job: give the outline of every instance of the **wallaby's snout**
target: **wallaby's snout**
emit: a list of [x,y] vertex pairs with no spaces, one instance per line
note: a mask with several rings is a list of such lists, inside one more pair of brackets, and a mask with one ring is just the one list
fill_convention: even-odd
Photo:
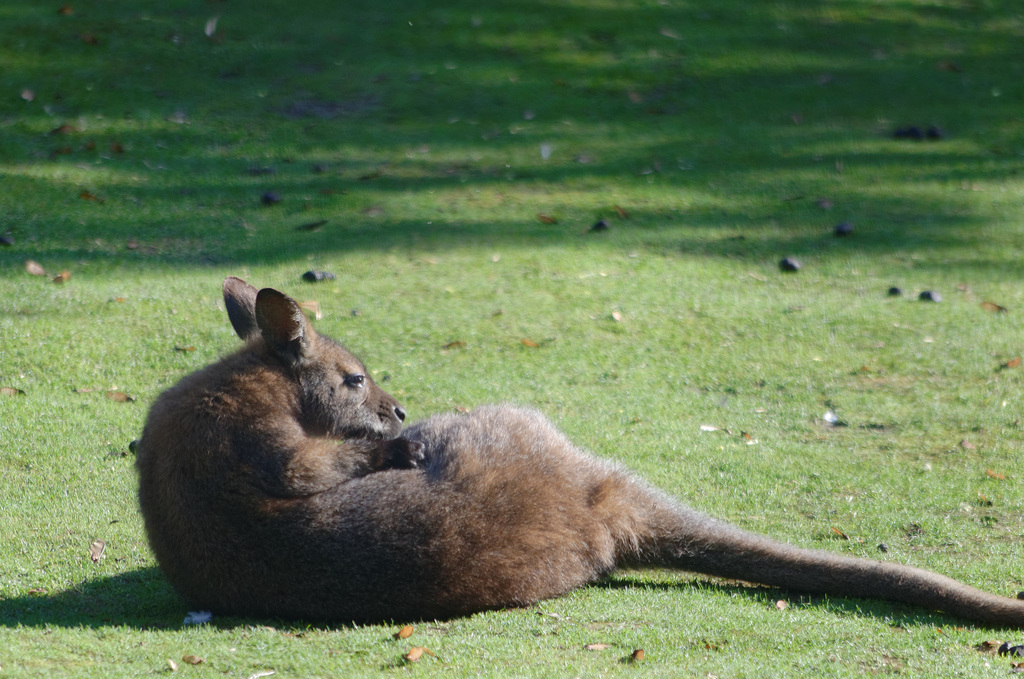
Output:
[[401,423],[406,421],[406,411],[391,394],[378,387],[377,390],[379,394],[380,404],[377,411],[380,415],[381,423],[386,430],[385,437],[391,438],[401,433]]
[[374,384],[376,394],[375,397],[380,401],[377,409],[380,414],[382,420],[392,427],[396,427],[401,428],[401,423],[406,419],[406,412],[394,397]]

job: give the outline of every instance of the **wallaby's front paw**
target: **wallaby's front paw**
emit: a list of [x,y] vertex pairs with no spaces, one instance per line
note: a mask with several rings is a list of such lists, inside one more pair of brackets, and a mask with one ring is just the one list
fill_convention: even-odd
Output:
[[415,441],[408,441],[408,460],[411,468],[415,468],[422,467],[426,460],[425,447],[421,442]]
[[391,455],[390,456],[391,466],[395,468],[417,468],[422,466],[425,460],[425,449],[423,443],[402,438],[397,438],[388,442]]

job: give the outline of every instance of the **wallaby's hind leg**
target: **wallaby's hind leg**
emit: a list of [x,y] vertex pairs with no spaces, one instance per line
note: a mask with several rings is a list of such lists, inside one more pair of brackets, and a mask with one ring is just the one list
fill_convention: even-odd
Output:
[[622,498],[616,498],[616,504],[641,508],[629,530],[618,529],[616,558],[619,566],[656,565],[779,587],[798,592],[890,600],[942,611],[983,623],[1019,627],[1024,624],[1024,601],[994,595],[974,588],[942,575],[900,564],[843,556],[820,550],[803,549],[748,532],[690,509],[638,483],[621,486]]
[[[480,408],[467,416],[441,416],[406,429],[405,436],[424,441],[428,476],[454,483],[451,504],[481,503],[476,510],[488,517],[486,521],[463,521],[448,539],[459,548],[452,553],[469,554],[465,540],[502,546],[473,554],[489,581],[469,590],[468,600],[485,592],[497,595],[488,603],[512,605],[557,595],[597,578],[616,567],[661,566],[775,586],[801,592],[891,600],[936,609],[981,622],[1024,626],[1024,602],[985,593],[940,575],[903,565],[841,556],[823,551],[802,549],[750,533],[686,507],[616,467],[576,448],[546,418],[532,411],[505,406]],[[474,526],[486,533],[473,537]]]

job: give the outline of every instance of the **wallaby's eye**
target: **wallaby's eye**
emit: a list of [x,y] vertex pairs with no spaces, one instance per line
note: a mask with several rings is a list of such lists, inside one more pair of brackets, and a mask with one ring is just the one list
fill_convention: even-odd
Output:
[[365,376],[361,374],[352,374],[344,376],[344,382],[347,386],[355,388],[363,386],[365,380]]

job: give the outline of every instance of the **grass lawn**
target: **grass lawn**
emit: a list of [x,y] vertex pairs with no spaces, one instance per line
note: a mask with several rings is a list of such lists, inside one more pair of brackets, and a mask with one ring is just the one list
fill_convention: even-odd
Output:
[[[141,528],[130,442],[140,434],[149,404],[164,388],[237,346],[220,299],[220,282],[231,274],[321,305],[317,328],[354,350],[413,417],[505,399],[541,408],[578,442],[714,515],[802,546],[910,563],[1010,596],[1024,588],[1022,474],[1024,347],[1024,9],[1009,0],[848,0],[702,3],[689,0],[267,1],[5,0],[0,5],[0,428],[0,673],[7,676],[369,676],[643,676],[647,677],[1006,676],[1011,660],[974,648],[987,640],[1024,642],[1021,631],[986,629],[908,606],[801,595],[672,572],[621,572],[604,583],[534,607],[417,625],[413,637],[395,640],[396,626],[348,628],[217,617],[209,625],[183,626],[188,607],[161,577]],[[309,269],[333,272],[334,279],[311,285],[300,278]],[[431,649],[415,664],[402,659],[413,645]],[[795,274],[779,271],[786,255],[803,264]],[[939,304],[917,300],[925,289],[942,296]],[[47,272],[30,276],[27,259]]]

